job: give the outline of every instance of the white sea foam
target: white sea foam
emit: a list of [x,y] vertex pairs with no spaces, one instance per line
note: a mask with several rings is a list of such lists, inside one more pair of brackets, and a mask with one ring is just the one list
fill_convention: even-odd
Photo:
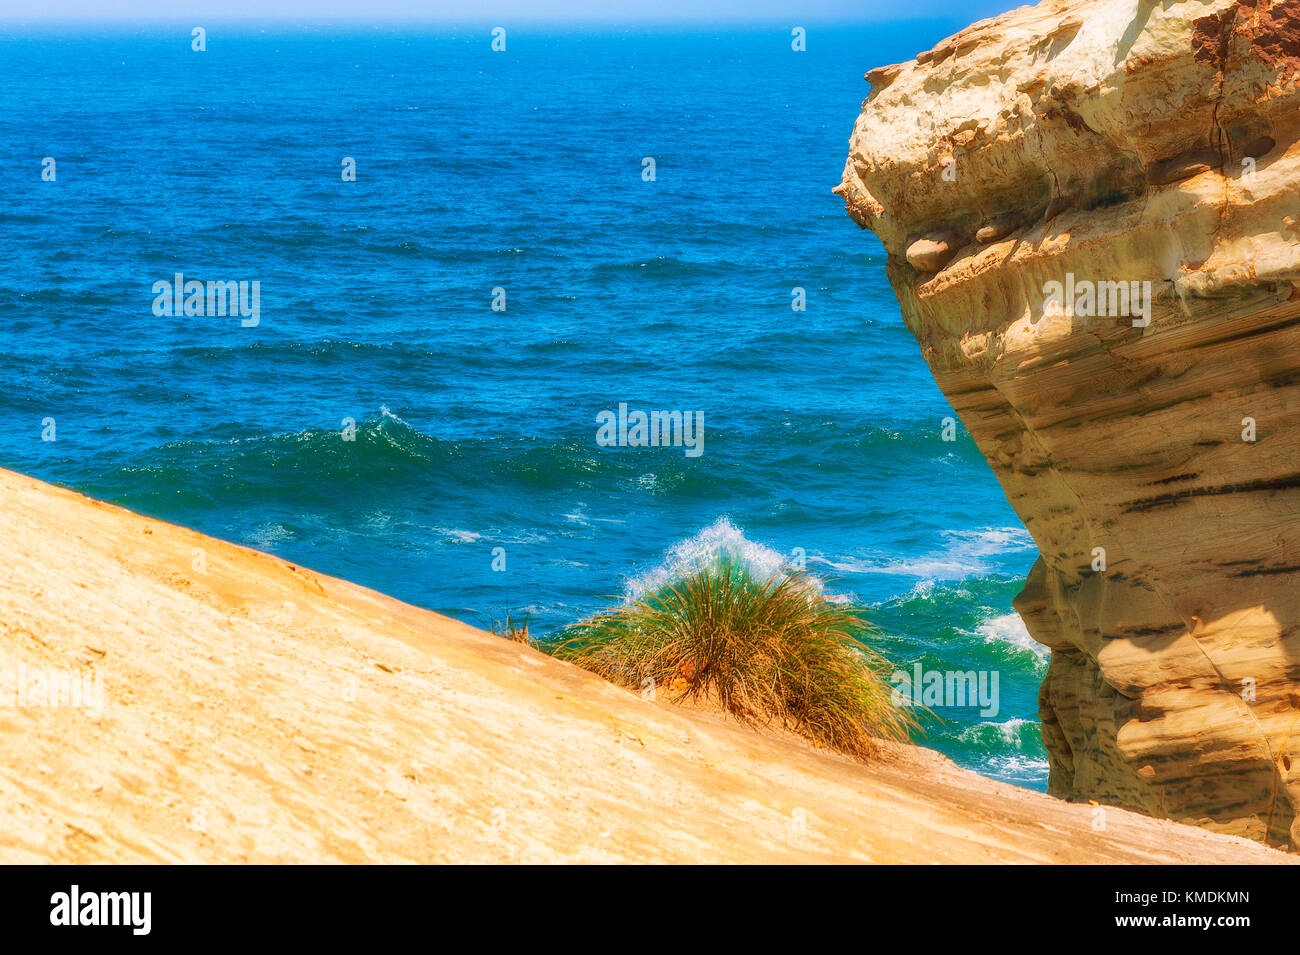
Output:
[[483,534],[478,532],[451,528],[449,529],[442,529],[447,536],[461,543],[472,543],[483,539]]
[[983,722],[966,727],[959,733],[959,738],[967,742],[978,743],[985,737],[988,731],[992,731],[1002,738],[1003,742],[1019,750],[1022,739],[1021,732],[1027,721],[1021,718],[1011,718],[1000,722]]
[[381,417],[395,421],[407,426],[411,425],[399,416],[395,414],[385,405],[381,405],[380,408]]
[[824,560],[825,565],[840,573],[869,574],[881,574],[895,576],[908,576],[928,579],[932,582],[939,579],[959,580],[977,573],[981,567],[972,563],[952,560],[924,558],[913,561],[894,561],[883,563],[870,560],[848,557],[838,560]]
[[975,556],[983,556],[1014,551],[1030,549],[1035,546],[1032,538],[1023,527],[1004,527],[1002,528],[987,528],[969,531],[947,531],[944,535],[957,541],[960,548]]
[[986,643],[1005,643],[1033,653],[1039,663],[1045,665],[1051,649],[1032,638],[1018,613],[1013,612],[988,619],[976,628],[977,634],[983,637]]
[[712,564],[722,557],[728,557],[743,564],[756,577],[768,580],[791,566],[786,556],[771,548],[751,541],[727,517],[722,517],[695,535],[672,546],[657,567],[628,581],[626,592],[628,599],[635,599],[687,574]]
[[826,563],[840,573],[881,574],[937,580],[958,580],[990,573],[995,570],[986,558],[1029,550],[1034,547],[1032,539],[1023,528],[1004,527],[942,532],[946,547],[940,552],[911,559],[886,561],[848,557]]
[[1020,754],[989,756],[981,770],[983,774],[1006,779],[1012,779],[1024,782],[1037,781],[1045,782],[1049,775],[1049,764],[1047,760]]
[[595,517],[587,513],[586,504],[579,503],[572,512],[568,512],[561,514],[567,521],[585,527],[593,523],[600,524],[627,524],[626,520],[618,518]]
[[244,537],[247,545],[255,549],[265,551],[273,549],[275,545],[283,541],[290,539],[295,535],[281,523],[274,522],[255,529]]
[[369,528],[380,529],[388,528],[391,524],[393,520],[393,516],[389,512],[378,510],[365,515],[363,522],[365,526]]

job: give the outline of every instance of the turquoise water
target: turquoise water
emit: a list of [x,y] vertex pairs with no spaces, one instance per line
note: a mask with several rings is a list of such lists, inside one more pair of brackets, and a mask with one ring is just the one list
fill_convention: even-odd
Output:
[[[1035,699],[1044,664],[1009,605],[1036,552],[970,437],[941,441],[942,419],[951,414],[900,319],[877,240],[852,224],[834,195],[868,67],[908,58],[964,25],[956,22],[809,28],[806,52],[791,51],[789,29],[512,29],[505,52],[492,52],[488,28],[209,28],[206,52],[192,52],[188,26],[0,34],[0,154],[5,176],[0,267],[0,464],[351,579],[476,624],[523,611],[546,633],[620,597],[638,576],[711,548],[734,548],[759,563],[801,558],[886,631],[881,648],[903,669],[996,671],[1000,712],[943,706],[927,725],[929,743],[981,772],[1040,789],[1046,781]],[[596,415],[621,405],[703,414],[703,454],[678,447],[600,447]],[[236,316],[155,316],[153,286],[179,272],[198,280],[260,282],[258,324],[245,328]],[[356,182],[342,181],[342,157],[356,160]],[[793,288],[805,290],[807,311],[791,310]],[[45,156],[56,159],[56,181],[40,177]],[[494,289],[505,289],[505,311],[493,311]]]

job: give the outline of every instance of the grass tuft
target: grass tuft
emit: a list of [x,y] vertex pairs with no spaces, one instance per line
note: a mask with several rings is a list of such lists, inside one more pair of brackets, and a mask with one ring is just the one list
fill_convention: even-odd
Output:
[[511,641],[530,646],[536,646],[536,642],[529,632],[529,615],[525,614],[522,620],[513,617],[511,613],[507,611],[504,620],[493,620],[491,627],[491,633]]
[[740,720],[755,725],[778,725],[818,743],[863,760],[876,754],[879,738],[903,740],[915,724],[910,714],[895,703],[886,677],[888,661],[856,639],[879,631],[850,609],[827,600],[816,579],[803,570],[783,572],[769,579],[759,578],[743,563],[725,555],[619,607],[598,614],[563,630],[547,648],[556,656],[629,688],[644,689],[647,679],[675,701],[695,700],[718,706]]

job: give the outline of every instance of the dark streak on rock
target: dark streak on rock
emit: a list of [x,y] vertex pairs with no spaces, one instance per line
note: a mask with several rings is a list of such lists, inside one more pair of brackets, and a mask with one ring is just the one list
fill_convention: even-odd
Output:
[[1300,473],[1294,473],[1277,478],[1241,482],[1210,487],[1194,488],[1134,501],[1125,508],[1123,513],[1130,513],[1158,507],[1176,505],[1192,498],[1218,496],[1240,493],[1256,493],[1295,489],[1300,488]]
[[1185,473],[1149,482],[1145,486],[1154,486],[1168,484],[1193,479],[1199,476],[1198,473]]

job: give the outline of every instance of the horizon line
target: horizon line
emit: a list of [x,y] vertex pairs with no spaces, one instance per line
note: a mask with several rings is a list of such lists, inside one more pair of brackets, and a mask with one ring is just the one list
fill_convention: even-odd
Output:
[[466,16],[347,15],[315,14],[305,17],[273,12],[265,14],[221,14],[199,17],[175,15],[153,16],[98,14],[92,16],[0,15],[0,27],[16,23],[78,23],[87,24],[124,23],[144,25],[201,25],[205,23],[227,23],[254,24],[267,22],[309,25],[329,24],[381,25],[400,24],[423,25],[462,24],[507,25],[511,23],[550,23],[611,25],[652,23],[670,25],[697,25],[702,24],[799,27],[811,22],[823,25],[863,25],[905,22],[939,22],[969,18],[962,14],[921,13],[916,15],[881,13],[846,16],[812,12],[795,18],[730,16],[713,14],[689,15],[678,14],[657,16],[652,13],[642,16],[610,15],[512,14],[496,17],[482,15]]

